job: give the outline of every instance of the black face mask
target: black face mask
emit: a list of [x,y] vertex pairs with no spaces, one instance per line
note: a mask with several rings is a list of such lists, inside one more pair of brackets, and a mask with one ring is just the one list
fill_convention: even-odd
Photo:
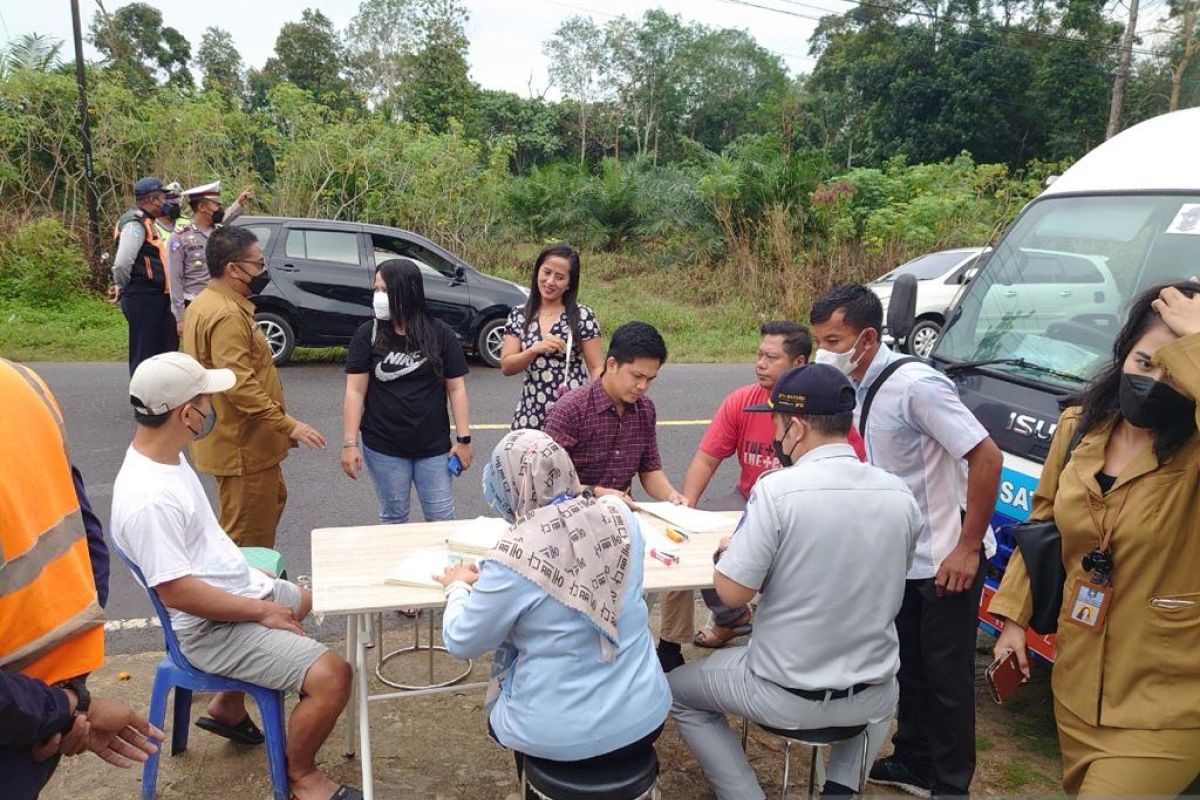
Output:
[[247,285],[252,294],[259,294],[264,290],[270,281],[270,277],[268,271],[264,269],[262,272],[252,277],[247,281]]
[[1119,405],[1122,416],[1131,424],[1139,428],[1164,429],[1184,417],[1195,415],[1195,403],[1168,385],[1145,376],[1122,373],[1119,389]]
[[775,456],[783,467],[791,467],[794,463],[792,458],[784,449],[781,439],[774,439],[772,443]]
[[179,219],[181,215],[181,204],[169,203],[163,206],[163,215],[170,219],[175,220]]
[[225,211],[222,207],[211,213],[211,220],[214,225],[218,225],[222,223],[225,215]]

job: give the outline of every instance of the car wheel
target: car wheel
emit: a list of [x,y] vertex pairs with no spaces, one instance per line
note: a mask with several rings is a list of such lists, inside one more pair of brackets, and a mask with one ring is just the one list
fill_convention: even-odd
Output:
[[483,324],[478,335],[476,349],[481,359],[489,366],[495,368],[499,367],[504,338],[505,318],[499,317],[488,320]]
[[937,321],[930,319],[923,319],[916,322],[907,337],[906,348],[911,354],[923,359],[928,360],[940,335],[941,326]]
[[268,312],[260,312],[255,314],[255,320],[257,325],[264,334],[271,352],[273,362],[277,365],[281,365],[290,360],[295,344],[295,335],[291,323],[282,316]]

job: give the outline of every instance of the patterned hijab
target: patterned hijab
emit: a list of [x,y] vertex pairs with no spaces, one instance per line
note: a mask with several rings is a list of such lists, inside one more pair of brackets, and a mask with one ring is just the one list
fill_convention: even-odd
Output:
[[567,453],[544,432],[518,429],[505,436],[494,450],[482,473],[485,500],[513,525],[485,558],[506,566],[544,590],[554,600],[586,617],[600,632],[602,661],[612,661],[618,641],[617,626],[630,559],[630,536],[623,516],[613,507],[589,497],[577,497],[581,486]]

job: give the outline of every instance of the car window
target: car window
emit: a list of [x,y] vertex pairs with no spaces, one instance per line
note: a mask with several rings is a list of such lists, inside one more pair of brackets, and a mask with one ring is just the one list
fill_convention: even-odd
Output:
[[1060,261],[1062,271],[1061,282],[1065,283],[1086,284],[1104,284],[1104,277],[1092,261],[1084,258],[1064,257]]
[[429,248],[418,243],[405,239],[376,234],[372,234],[372,244],[376,266],[390,258],[402,257],[412,259],[425,275],[432,277],[451,277],[455,273],[456,265]]
[[269,253],[272,241],[275,234],[278,229],[278,225],[262,224],[251,224],[242,226],[254,234],[264,254]]
[[891,282],[901,275],[912,274],[919,280],[926,280],[938,278],[962,260],[965,254],[960,252],[939,252],[926,255],[905,263],[886,276],[884,280]]
[[1029,284],[1050,284],[1063,282],[1060,258],[1054,254],[1027,252],[1023,264],[1020,269],[1020,283]]
[[295,229],[289,230],[285,248],[285,255],[290,258],[306,258],[304,231]]
[[353,265],[359,264],[359,256],[357,234],[352,232],[317,230],[304,230],[306,257],[310,259]]

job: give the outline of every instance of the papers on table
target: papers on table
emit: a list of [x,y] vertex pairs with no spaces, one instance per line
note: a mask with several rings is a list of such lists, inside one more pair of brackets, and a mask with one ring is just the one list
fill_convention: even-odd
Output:
[[472,520],[462,522],[460,529],[446,539],[446,544],[451,551],[472,555],[484,555],[494,549],[499,539],[510,527],[506,521],[500,518],[478,517]]
[[659,518],[689,533],[706,533],[729,527],[729,518],[719,513],[700,510],[667,502],[646,502],[638,501],[639,509]]
[[439,589],[443,588],[432,576],[441,575],[450,566],[461,563],[473,563],[474,559],[458,553],[453,553],[448,549],[440,548],[415,551],[404,558],[384,579],[387,584],[422,588]]

